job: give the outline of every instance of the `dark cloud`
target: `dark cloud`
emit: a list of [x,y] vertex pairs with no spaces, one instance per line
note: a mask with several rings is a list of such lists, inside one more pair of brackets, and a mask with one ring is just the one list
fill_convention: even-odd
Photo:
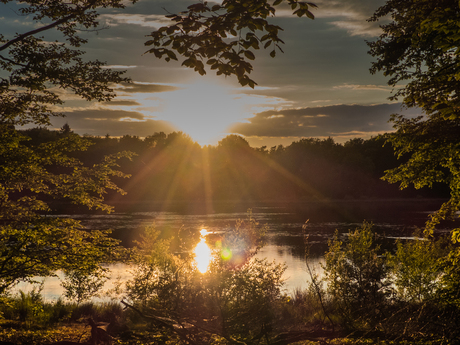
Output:
[[249,119],[249,123],[240,123],[233,125],[230,129],[231,132],[249,136],[272,137],[319,137],[330,136],[332,137],[352,132],[357,133],[371,133],[392,131],[392,126],[388,121],[392,113],[403,113],[409,116],[419,115],[420,111],[416,109],[408,111],[402,111],[400,104],[380,104],[371,106],[355,105],[339,105],[309,108],[279,110],[279,111],[272,110],[259,113],[254,117]]
[[60,128],[64,123],[68,123],[72,130],[79,134],[88,134],[98,136],[103,136],[107,134],[112,136],[135,135],[143,137],[162,131],[168,133],[175,131],[175,127],[166,121],[147,119],[141,113],[117,110],[88,110],[86,111],[79,111],[67,113],[66,117],[53,119],[53,124],[56,128]]
[[149,84],[135,83],[131,83],[130,84],[126,84],[122,85],[124,86],[122,90],[123,92],[132,93],[151,93],[168,92],[178,90],[179,88],[174,86],[158,84]]
[[114,110],[110,110],[85,110],[77,111],[66,113],[66,118],[71,118],[77,120],[100,121],[104,120],[109,121],[116,121],[125,118],[136,120],[143,120],[145,116],[141,113],[132,111]]
[[112,101],[103,103],[113,106],[140,106],[141,104],[135,101],[131,100],[114,100]]

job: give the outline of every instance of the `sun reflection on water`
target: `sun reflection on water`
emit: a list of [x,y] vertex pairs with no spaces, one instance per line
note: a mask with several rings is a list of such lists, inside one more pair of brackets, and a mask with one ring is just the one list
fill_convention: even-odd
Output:
[[195,248],[194,253],[195,251],[195,260],[197,267],[198,270],[202,273],[206,273],[210,264],[212,256],[211,250],[207,244],[206,242],[206,238],[205,238],[208,233],[206,229],[202,229],[200,232],[201,236],[201,240],[200,241]]

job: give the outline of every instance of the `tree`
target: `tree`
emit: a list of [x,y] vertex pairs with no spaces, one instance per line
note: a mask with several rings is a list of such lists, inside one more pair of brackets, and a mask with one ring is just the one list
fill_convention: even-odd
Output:
[[450,0],[431,1],[427,0],[404,1],[400,0],[388,0],[385,5],[379,8],[370,20],[375,21],[389,16],[393,19],[390,23],[381,25],[383,33],[378,40],[368,43],[370,47],[370,54],[378,59],[372,65],[371,72],[383,71],[385,75],[390,77],[388,84],[394,87],[401,86],[391,98],[393,100],[401,98],[404,104],[409,107],[419,106],[429,115],[438,113],[445,119],[452,119],[457,118],[459,114],[460,96],[458,92],[460,85],[459,34],[458,18],[460,10],[458,1]]
[[428,300],[434,296],[439,286],[440,279],[442,272],[437,262],[439,258],[444,253],[441,249],[441,241],[435,242],[425,238],[419,238],[415,237],[415,239],[405,242],[398,240],[395,254],[389,256],[389,266],[392,274],[398,297],[403,300],[419,303]]
[[[0,261],[0,294],[21,280],[31,281],[34,276],[51,276],[59,269],[70,271],[77,270],[83,265],[86,273],[96,272],[102,262],[108,262],[116,257],[120,250],[116,241],[110,238],[107,232],[85,230],[75,219],[44,216],[53,210],[53,199],[61,204],[78,205],[109,212],[112,208],[104,203],[104,194],[110,189],[122,192],[110,179],[114,176],[127,176],[116,170],[118,158],[130,156],[126,153],[108,156],[101,162],[92,166],[85,166],[73,156],[74,152],[88,149],[89,143],[64,127],[57,139],[36,144],[28,143],[29,139],[16,128],[25,125],[49,126],[51,117],[63,115],[55,109],[64,102],[60,89],[69,91],[89,101],[107,101],[116,96],[110,87],[114,83],[126,81],[121,72],[103,68],[104,63],[99,61],[83,61],[84,52],[77,49],[88,40],[80,36],[80,31],[96,29],[99,23],[97,9],[109,7],[118,8],[124,7],[122,0],[78,0],[69,2],[53,1],[20,1],[18,11],[21,15],[29,15],[36,28],[10,38],[0,35],[0,130],[0,250],[2,254]],[[60,32],[61,41],[48,42],[41,35],[51,30]],[[1,4],[14,6],[10,0],[1,0]]]
[[[407,1],[399,0],[388,0],[385,5],[379,8],[371,19],[373,22],[391,15],[392,22],[382,25],[383,33],[376,41],[369,43],[371,55],[377,58],[372,67],[371,72],[383,71],[384,75],[390,77],[388,84],[398,89],[391,99],[402,98],[403,104],[408,107],[419,106],[427,116],[409,119],[397,114],[392,117],[396,132],[387,137],[399,157],[406,157],[407,161],[396,168],[386,172],[385,179],[391,182],[399,182],[403,189],[412,183],[417,189],[426,186],[431,187],[436,183],[448,184],[451,193],[450,200],[442,205],[440,209],[432,215],[426,227],[426,235],[432,235],[435,227],[441,220],[457,218],[456,212],[460,207],[460,144],[459,140],[460,116],[460,49],[458,18],[460,13],[460,4],[454,0],[442,0],[438,1],[422,0]],[[455,246],[444,260],[441,295],[443,300],[449,303],[459,305],[458,286],[460,279],[460,250]],[[453,229],[452,234],[452,241],[457,244],[460,239],[460,229]]]
[[426,117],[408,119],[396,114],[391,118],[397,133],[388,137],[388,141],[393,145],[399,157],[410,157],[407,162],[386,173],[385,179],[391,182],[400,182],[403,189],[412,183],[417,189],[425,186],[432,187],[435,182],[446,183],[450,186],[452,200],[450,204],[456,208],[460,199],[458,191],[459,148],[458,144],[460,72],[459,43],[458,36],[460,32],[457,23],[460,10],[458,1],[450,0],[433,1],[425,0],[410,1],[388,0],[386,4],[378,9],[370,20],[374,21],[391,16],[392,22],[382,25],[383,34],[376,41],[368,43],[370,47],[369,53],[378,59],[372,65],[371,72],[383,71],[384,75],[390,77],[388,84],[398,89],[390,99],[395,100],[401,98],[404,105],[408,107],[419,107],[426,113]]
[[88,272],[84,269],[80,268],[77,270],[73,270],[65,272],[65,280],[61,282],[61,286],[65,289],[64,295],[65,297],[76,301],[78,304],[89,299],[98,293],[101,289],[108,278],[107,273],[108,269],[99,266],[95,267],[90,266]]
[[[420,107],[427,115],[413,119],[408,119],[400,115],[394,115],[391,119],[396,130],[396,134],[388,136],[388,140],[394,147],[399,157],[409,157],[408,162],[386,172],[385,179],[391,182],[400,182],[403,189],[412,183],[417,189],[425,186],[432,187],[434,183],[444,183],[450,185],[451,199],[433,219],[431,228],[441,219],[452,216],[460,204],[459,173],[460,164],[458,135],[459,121],[460,62],[459,55],[459,28],[457,24],[460,9],[458,1],[450,0],[434,1],[422,0],[412,1],[388,0],[386,4],[378,9],[370,20],[375,21],[391,15],[392,22],[382,25],[383,33],[378,40],[368,43],[370,47],[369,53],[378,59],[372,65],[371,72],[383,71],[384,75],[391,77],[387,83],[398,89],[391,100],[402,98],[403,104],[408,107]],[[454,232],[454,236],[458,236],[460,232]]]
[[325,256],[325,279],[328,285],[327,289],[336,304],[337,309],[345,326],[359,327],[360,324],[372,324],[378,322],[380,310],[384,305],[389,291],[387,278],[388,272],[386,265],[385,258],[381,256],[380,248],[375,239],[376,234],[372,232],[372,224],[364,223],[362,227],[349,233],[347,244],[340,241],[338,232],[335,233],[334,237],[329,243],[329,249]]
[[219,140],[218,146],[219,148],[234,149],[250,150],[250,146],[246,139],[238,135],[230,134],[232,135],[228,135],[220,141]]
[[294,0],[276,0],[272,3],[267,0],[225,0],[220,4],[209,5],[207,1],[200,1],[188,6],[187,11],[176,14],[170,14],[166,16],[174,23],[160,28],[150,34],[150,38],[144,45],[153,47],[146,52],[152,53],[158,58],[163,58],[167,61],[178,60],[176,53],[185,58],[182,65],[193,69],[202,75],[206,74],[205,64],[209,65],[212,70],[216,70],[216,74],[226,76],[235,75],[242,86],[248,85],[253,88],[257,83],[248,77],[253,68],[250,62],[255,59],[254,51],[259,49],[262,44],[264,49],[271,49],[270,56],[275,57],[277,50],[283,52],[280,44],[284,43],[278,35],[282,28],[269,22],[267,18],[275,15],[277,6],[288,4],[293,11],[293,15],[300,17],[304,16],[313,19],[313,15],[309,8],[315,8],[316,4]]

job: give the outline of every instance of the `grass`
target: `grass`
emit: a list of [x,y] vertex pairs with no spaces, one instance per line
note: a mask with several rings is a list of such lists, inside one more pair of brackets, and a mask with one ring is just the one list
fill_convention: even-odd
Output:
[[[70,341],[78,343],[89,342],[91,330],[88,324],[88,317],[98,322],[104,322],[109,324],[107,331],[111,334],[117,334],[113,345],[170,344],[177,343],[178,339],[153,325],[131,310],[123,310],[121,305],[117,302],[90,302],[78,304],[61,300],[46,302],[41,297],[39,291],[32,291],[28,293],[21,292],[14,296],[0,298],[0,342],[8,342],[20,345],[50,344],[60,341]],[[315,297],[315,291],[308,290],[295,290],[291,296],[285,295],[276,308],[279,317],[276,326],[280,329],[290,330],[294,332],[325,331],[322,336],[333,336],[334,332],[328,333],[327,330],[331,331],[331,319],[337,327],[340,323],[331,307],[331,301],[327,301],[325,310]],[[379,335],[373,336],[368,333],[363,333],[359,336],[353,332],[348,336],[343,333],[335,332],[338,338],[319,341],[299,341],[293,345],[315,345],[319,344],[342,345],[365,345],[369,344],[390,345],[413,345],[448,344],[452,342],[432,337],[428,339],[394,340],[388,339],[380,340]],[[222,339],[213,339],[212,345],[223,345],[227,343]],[[330,319],[325,316],[325,312],[332,315]]]
[[0,342],[11,342],[19,345],[26,344],[31,345],[66,341],[83,342],[88,341],[91,333],[88,324],[88,318],[109,323],[114,327],[123,323],[124,314],[121,305],[116,302],[95,303],[91,302],[78,304],[61,300],[50,302],[44,301],[40,294],[40,290],[33,290],[27,293],[20,291],[17,295],[0,298]]

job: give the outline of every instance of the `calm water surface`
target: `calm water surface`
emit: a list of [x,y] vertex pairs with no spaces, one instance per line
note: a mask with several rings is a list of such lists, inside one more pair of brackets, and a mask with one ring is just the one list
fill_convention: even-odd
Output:
[[[370,201],[342,201],[322,203],[308,203],[291,205],[252,207],[252,215],[257,221],[268,228],[266,244],[258,253],[256,257],[287,264],[285,276],[287,293],[297,288],[305,288],[309,280],[305,256],[305,237],[308,236],[310,255],[309,266],[320,275],[322,256],[327,248],[327,242],[336,230],[345,235],[349,231],[360,227],[364,221],[373,222],[375,231],[388,239],[387,243],[391,248],[396,238],[406,238],[411,236],[417,227],[422,227],[429,213],[437,209],[443,201],[437,200],[407,200],[403,201],[381,200]],[[247,213],[242,205],[241,209],[204,214],[184,214],[180,212],[150,211],[144,209],[138,212],[123,212],[106,215],[74,215],[84,226],[94,229],[111,229],[116,237],[121,239],[124,245],[131,246],[133,242],[147,226],[154,226],[157,230],[166,231],[177,229],[181,227],[197,232],[204,228],[211,234],[222,233],[235,226],[237,219],[247,219]],[[47,278],[45,282],[43,294],[46,299],[56,299],[62,294],[59,278]],[[110,267],[112,271],[112,280],[106,284],[106,289],[110,289],[116,280],[124,281],[130,277],[129,268],[125,265],[118,264]],[[448,231],[452,224],[447,224],[439,231]],[[28,289],[25,284],[21,284],[18,289]]]

